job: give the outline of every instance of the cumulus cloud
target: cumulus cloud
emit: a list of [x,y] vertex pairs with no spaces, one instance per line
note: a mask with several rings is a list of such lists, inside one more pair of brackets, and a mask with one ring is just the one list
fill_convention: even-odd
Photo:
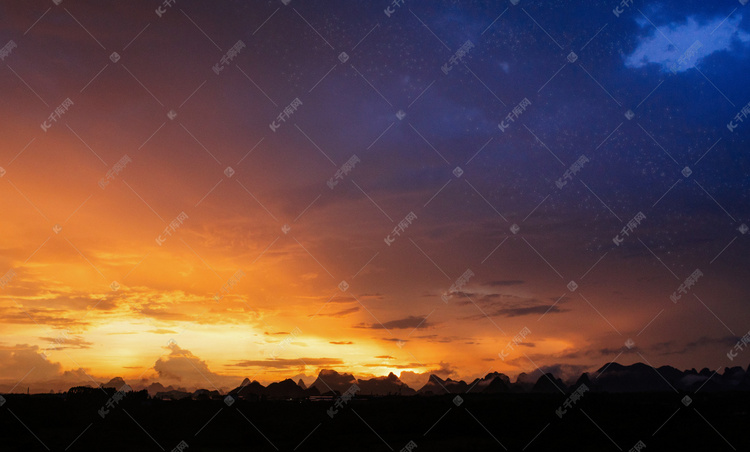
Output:
[[60,363],[47,361],[41,354],[38,346],[31,346],[27,344],[18,344],[14,346],[4,346],[0,348],[0,360],[3,364],[3,378],[10,380],[19,380],[28,374],[28,378],[35,380],[48,378],[47,379],[59,377],[62,373],[62,369]]
[[207,363],[196,356],[191,351],[182,348],[175,344],[169,344],[170,353],[166,356],[160,357],[154,364],[153,369],[157,372],[159,379],[168,382],[179,382],[185,385],[203,387],[211,389],[235,385],[237,378],[220,375],[215,373],[208,367]]
[[32,392],[46,392],[50,390],[66,390],[73,386],[88,384],[92,386],[98,384],[86,369],[79,368],[73,370],[63,371],[60,363],[52,361],[49,355],[46,359],[43,353],[50,354],[55,352],[49,349],[44,350],[36,346],[25,344],[17,344],[13,346],[0,344],[0,362],[2,362],[2,378],[0,382],[0,392],[25,391],[28,386]]

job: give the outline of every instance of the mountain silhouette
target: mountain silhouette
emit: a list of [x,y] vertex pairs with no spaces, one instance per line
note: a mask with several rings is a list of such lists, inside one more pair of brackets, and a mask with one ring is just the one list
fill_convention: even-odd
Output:
[[175,389],[171,386],[165,387],[160,383],[158,382],[154,382],[145,388],[148,392],[150,396],[154,397],[157,393],[170,391]]
[[609,363],[598,370],[594,378],[592,390],[606,392],[639,392],[670,391],[685,376],[683,372],[669,366],[664,366],[657,369],[643,363],[636,363],[629,366],[624,366],[617,363]]
[[[432,373],[427,382],[419,389],[409,387],[394,374],[366,379],[358,379],[352,374],[323,368],[313,383],[308,388],[301,379],[296,383],[290,378],[264,386],[259,382],[245,378],[239,386],[229,391],[228,395],[245,400],[297,400],[321,395],[334,396],[342,394],[356,384],[359,389],[355,392],[356,396],[429,396],[450,394],[557,393],[569,393],[584,384],[590,392],[621,393],[650,393],[680,391],[693,393],[699,390],[703,392],[750,391],[750,368],[734,366],[715,371],[705,368],[700,370],[692,369],[682,371],[671,366],[654,367],[640,362],[628,365],[611,362],[590,373],[582,373],[575,381],[570,379],[567,386],[560,377],[550,373],[533,372],[519,374],[513,383],[507,375],[497,372],[490,373],[469,383],[462,380],[444,379]],[[181,387],[165,386],[158,382],[153,382],[147,386],[139,385],[133,390],[147,391],[149,396],[161,399],[178,400],[189,398],[197,400],[218,399],[223,397],[222,391],[201,389],[191,392]],[[126,383],[120,376],[98,386],[78,385],[68,391],[69,395],[94,394],[100,388],[115,392],[125,387]]]
[[279,399],[296,399],[304,397],[306,393],[305,390],[292,380],[290,378],[282,381],[269,384],[265,389],[264,393],[268,398]]
[[254,400],[267,399],[276,400],[299,399],[319,395],[319,391],[313,387],[305,389],[301,387],[291,379],[286,379],[280,382],[274,382],[265,387],[257,381],[251,381],[245,377],[240,386],[228,392],[232,397],[248,400]]
[[334,370],[324,369],[320,371],[318,376],[311,386],[311,388],[316,388],[322,395],[331,392],[336,392],[340,394],[346,392],[352,385],[357,383],[356,378],[351,374],[345,373],[341,374]]
[[432,373],[428,381],[418,392],[418,393],[426,395],[439,395],[443,394],[466,393],[470,386],[465,382],[461,380],[460,381],[456,381],[449,378],[444,380]]
[[242,382],[240,386],[230,391],[229,395],[239,398],[254,400],[258,400],[262,396],[265,394],[265,387],[257,381],[251,381],[246,377]]
[[124,380],[120,377],[115,377],[108,382],[104,384],[101,385],[102,388],[111,388],[115,389],[119,391],[122,388],[126,386],[126,384]]
[[583,373],[576,381],[574,385],[572,385],[576,388],[580,387],[581,385],[585,385],[587,388],[591,389],[593,385],[590,378],[588,373]]
[[499,377],[496,377],[491,380],[491,382],[484,387],[481,391],[482,393],[493,394],[502,393],[506,393],[510,391],[509,382],[504,379]]
[[358,380],[358,385],[360,388],[359,394],[366,395],[412,395],[416,394],[416,391],[405,384],[394,374],[391,372],[388,376],[382,377],[377,377],[367,380]]
[[541,393],[565,393],[566,388],[561,379],[557,378],[551,373],[546,373],[540,377],[534,385],[531,390],[532,392]]
[[[169,390],[171,391],[158,392],[154,397],[158,399],[167,400],[180,400],[190,398],[192,398],[193,394],[189,392],[177,390]],[[201,389],[197,391],[202,391]]]
[[496,393],[505,393],[510,391],[511,382],[509,377],[504,374],[496,372],[487,374],[484,378],[475,379],[470,385],[471,392],[479,392],[491,394]]

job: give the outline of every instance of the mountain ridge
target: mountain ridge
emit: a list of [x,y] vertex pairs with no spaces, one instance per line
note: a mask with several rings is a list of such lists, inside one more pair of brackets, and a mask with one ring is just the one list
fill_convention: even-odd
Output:
[[430,374],[427,382],[418,389],[410,387],[392,372],[385,376],[366,378],[356,378],[353,374],[329,369],[321,369],[315,381],[307,387],[301,379],[297,382],[289,378],[263,386],[259,381],[244,378],[239,386],[226,392],[199,388],[193,392],[181,387],[165,386],[157,381],[146,384],[130,385],[119,376],[97,386],[85,385],[73,387],[78,391],[93,389],[107,389],[111,391],[145,391],[152,397],[174,400],[185,398],[217,398],[223,395],[252,400],[269,399],[298,399],[323,396],[332,397],[349,391],[359,396],[422,396],[475,393],[490,394],[515,393],[569,393],[583,385],[593,392],[623,393],[680,391],[691,392],[750,391],[750,367],[733,366],[713,371],[707,368],[682,370],[669,366],[654,367],[641,362],[625,365],[610,361],[593,372],[584,372],[566,383],[552,371],[544,373],[540,370],[519,374],[514,382],[504,373],[492,372],[468,382]]

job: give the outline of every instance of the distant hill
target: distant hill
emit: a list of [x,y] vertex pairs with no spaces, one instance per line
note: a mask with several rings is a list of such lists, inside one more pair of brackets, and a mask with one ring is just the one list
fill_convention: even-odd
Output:
[[320,371],[318,376],[311,386],[317,389],[322,394],[330,392],[337,392],[340,394],[346,392],[353,384],[357,383],[357,379],[351,374],[345,373],[341,374],[334,370],[324,369]]
[[726,366],[722,372],[715,372],[705,368],[700,371],[694,369],[681,371],[670,366],[664,366],[657,368],[641,363],[624,366],[614,362],[603,366],[591,376],[584,374],[590,381],[591,390],[595,391],[616,393],[625,392],[685,391],[695,392],[699,389],[704,392],[729,391],[733,390],[746,391],[750,390],[750,368],[744,369],[738,366],[730,368]]
[[102,388],[112,388],[118,390],[118,391],[127,386],[125,381],[120,377],[115,377],[108,382],[104,384],[101,385]]
[[280,382],[271,383],[265,388],[261,383],[245,378],[240,386],[230,391],[228,394],[234,397],[247,400],[274,399],[299,399],[320,394],[315,387],[305,389],[289,378]]
[[[750,391],[750,367],[726,367],[721,371],[691,369],[682,371],[670,366],[655,367],[642,363],[627,365],[612,362],[604,365],[594,372],[581,374],[575,382],[569,386],[552,373],[534,372],[530,374],[520,373],[513,383],[507,375],[497,372],[490,373],[469,383],[462,380],[443,379],[433,373],[423,386],[417,390],[408,386],[393,373],[386,376],[358,380],[353,374],[327,369],[321,370],[316,379],[308,388],[302,380],[296,383],[290,379],[272,383],[267,386],[245,378],[240,386],[227,393],[233,397],[248,400],[295,400],[321,395],[341,395],[356,384],[359,389],[355,392],[356,396],[425,396],[451,394],[554,393],[569,393],[584,384],[592,392],[626,393],[682,391],[695,392],[699,389],[704,392]],[[174,400],[186,398],[199,399],[218,399],[225,395],[217,390],[201,389],[191,392],[179,387],[165,386],[158,382],[154,382],[147,386],[137,386],[134,390],[146,390],[151,397]],[[91,389],[117,391],[126,386],[126,382],[120,377],[116,377],[96,388],[80,384],[67,392],[79,394]]]
[[389,373],[389,375],[384,377],[377,377],[367,380],[358,380],[358,385],[360,388],[359,394],[364,395],[404,395],[404,396],[416,394],[416,391],[405,384],[393,373]]
[[449,378],[444,380],[434,374],[431,374],[428,381],[418,392],[419,394],[426,395],[440,395],[450,393],[464,393],[468,390],[469,385],[463,381],[455,381]]

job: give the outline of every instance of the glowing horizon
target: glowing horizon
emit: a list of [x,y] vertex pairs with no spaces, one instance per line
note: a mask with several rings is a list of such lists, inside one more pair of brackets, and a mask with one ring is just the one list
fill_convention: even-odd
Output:
[[[393,373],[412,386],[432,373],[464,381],[499,371],[511,377],[544,369],[568,378],[612,361],[693,368],[747,365],[747,356],[730,363],[725,355],[748,328],[746,260],[748,241],[747,123],[726,126],[750,99],[746,83],[748,28],[746,16],[707,5],[686,13],[673,5],[643,11],[680,43],[679,53],[633,10],[615,18],[609,10],[572,32],[554,21],[555,13],[574,20],[585,8],[511,6],[506,15],[490,6],[398,9],[386,17],[380,5],[351,5],[341,2],[322,10],[308,5],[178,4],[159,15],[150,7],[101,6],[95,2],[2,5],[0,47],[15,43],[3,58],[3,141],[0,147],[0,313],[0,391],[30,386],[44,392],[115,378],[191,388],[233,388],[246,377],[265,384],[290,378],[310,383],[323,368],[367,378]],[[697,38],[699,55],[680,59]],[[679,301],[669,298],[693,278]],[[464,65],[449,65],[462,48]]]

